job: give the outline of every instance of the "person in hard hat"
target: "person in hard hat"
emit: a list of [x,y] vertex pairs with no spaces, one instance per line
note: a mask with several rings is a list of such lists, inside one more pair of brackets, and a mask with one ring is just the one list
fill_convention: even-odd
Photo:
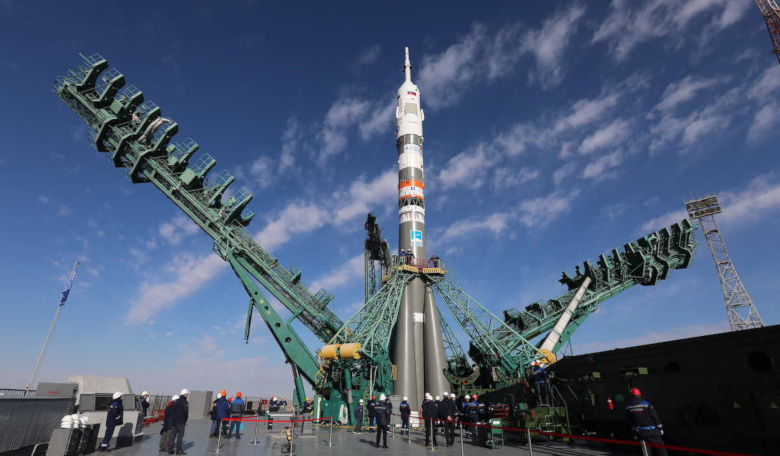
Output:
[[401,413],[402,427],[401,434],[405,434],[408,435],[410,426],[409,425],[410,420],[411,410],[410,406],[408,402],[408,397],[404,396],[402,401],[399,407],[400,415]]
[[456,395],[452,392],[447,398],[443,399],[439,409],[440,415],[440,419],[442,420],[444,427],[443,432],[445,439],[446,446],[454,445],[455,435],[455,424],[458,412],[456,402]]
[[227,436],[228,422],[223,420],[230,417],[230,404],[226,397],[226,390],[221,390],[219,396],[214,405],[214,415],[215,421],[213,421],[210,435],[213,437],[218,437],[220,431],[223,436]]
[[355,409],[355,427],[352,434],[362,434],[362,427],[364,411],[364,400],[360,399]]
[[269,411],[274,413],[279,411],[280,406],[280,402],[276,396],[273,396],[270,401],[269,404]]
[[[183,450],[183,437],[185,432],[185,428],[188,418],[189,409],[188,400],[189,391],[182,388],[179,399],[175,401],[173,405],[171,422],[172,430],[170,438],[171,442],[175,443],[171,449],[175,449],[175,454],[187,454]],[[170,455],[174,451],[169,451]]]
[[307,397],[306,397],[301,407],[301,411],[302,417],[305,420],[311,419],[311,415],[313,411],[313,403],[311,399]]
[[[230,418],[238,419],[242,418],[245,412],[245,404],[242,398],[242,392],[238,391],[235,395],[235,397],[232,401],[230,407]],[[241,421],[230,421],[229,429],[228,434],[228,438],[232,438],[233,430],[235,427],[235,435],[236,439],[240,439],[240,432]]]
[[[646,400],[642,396],[641,391],[637,388],[632,388],[630,391],[631,396],[627,401],[625,408],[628,421],[630,423],[635,434],[635,440],[644,441],[657,444],[664,444],[661,437],[664,433],[663,426],[658,414],[653,406]],[[654,455],[666,456],[667,452],[665,448],[652,448],[651,452]]]
[[478,433],[477,424],[479,420],[479,404],[477,395],[472,395],[470,402],[467,403],[466,410],[467,420],[471,423],[470,430],[471,437],[474,444],[478,444]]
[[432,439],[434,447],[437,445],[436,436],[436,423],[435,421],[439,414],[438,410],[438,406],[434,401],[430,393],[425,393],[425,398],[422,405],[422,411],[425,429],[425,446],[429,446],[431,441],[431,434],[433,435],[433,439]]
[[388,448],[387,443],[387,433],[392,413],[392,406],[388,402],[385,394],[381,394],[378,402],[375,407],[375,415],[377,424],[376,447],[379,448],[380,437],[383,437],[383,444],[382,448]]
[[288,404],[284,397],[281,397],[279,401],[279,407],[282,412],[288,411],[287,410],[287,408]]
[[150,405],[148,401],[148,399],[150,395],[147,391],[143,391],[141,394],[140,403],[141,401],[143,419],[147,417],[148,409]]
[[168,453],[172,453],[172,444],[170,440],[172,411],[174,402],[179,399],[179,395],[174,395],[169,402],[168,402],[164,411],[164,416],[163,425],[160,434],[159,452],[164,451]]
[[374,433],[374,427],[376,424],[376,419],[375,410],[377,403],[376,396],[372,396],[367,405],[368,410],[369,422],[369,431]]
[[101,452],[107,451],[109,448],[109,444],[113,436],[114,430],[117,425],[123,425],[123,406],[122,401],[123,393],[119,392],[115,392],[112,396],[112,401],[109,406],[106,421],[106,426],[104,439],[101,443],[99,450]]

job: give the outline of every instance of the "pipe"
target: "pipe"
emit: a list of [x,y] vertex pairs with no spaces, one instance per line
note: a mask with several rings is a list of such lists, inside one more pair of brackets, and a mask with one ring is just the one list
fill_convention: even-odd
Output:
[[552,350],[560,339],[562,333],[571,320],[574,311],[579,304],[584,294],[591,282],[591,278],[586,276],[574,297],[556,323],[554,327],[546,337],[538,350],[547,350],[548,352],[552,352]]

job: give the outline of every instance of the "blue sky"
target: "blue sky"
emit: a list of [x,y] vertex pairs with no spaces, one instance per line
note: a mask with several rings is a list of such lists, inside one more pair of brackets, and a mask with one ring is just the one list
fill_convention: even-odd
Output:
[[[718,219],[739,272],[767,325],[780,321],[772,254],[780,213],[780,177],[775,146],[778,140],[780,72],[756,6],[747,1],[501,2],[490,8],[475,8],[472,3],[415,6],[413,11],[376,3],[264,4],[260,2],[80,2],[81,8],[59,2],[0,1],[0,6],[1,187],[5,194],[0,343],[4,347],[2,387],[25,386],[68,272],[76,259],[83,263],[69,301],[62,314],[39,379],[58,382],[73,374],[129,376],[134,388],[168,393],[181,389],[239,389],[251,394],[290,394],[289,368],[258,317],[248,346],[242,341],[246,295],[226,265],[211,254],[211,243],[152,185],[132,185],[87,143],[85,126],[50,92],[51,81],[79,63],[78,53],[100,53],[181,126],[178,138],[192,137],[227,170],[254,192],[252,234],[285,265],[297,265],[313,292],[323,286],[336,295],[335,310],[345,320],[363,302],[362,247],[364,213],[374,210],[392,246],[396,247],[396,156],[392,118],[395,91],[402,81],[403,47],[409,46],[425,112],[428,251],[443,257],[467,291],[496,313],[560,295],[559,272],[684,217],[684,199],[718,191],[726,210]],[[692,265],[656,287],[630,290],[604,304],[575,334],[574,349],[579,353],[727,330],[726,315],[712,259],[704,245]],[[317,341],[299,326],[312,350]]]

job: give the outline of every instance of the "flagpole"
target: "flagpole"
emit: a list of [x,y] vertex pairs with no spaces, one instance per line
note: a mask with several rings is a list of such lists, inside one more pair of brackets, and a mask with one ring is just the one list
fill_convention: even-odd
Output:
[[65,289],[62,293],[62,296],[60,302],[57,307],[54,318],[48,332],[37,362],[31,378],[25,389],[25,395],[29,393],[30,389],[33,385],[46,350],[61,309],[67,299],[74,280],[79,263],[76,261],[70,274],[68,282]]

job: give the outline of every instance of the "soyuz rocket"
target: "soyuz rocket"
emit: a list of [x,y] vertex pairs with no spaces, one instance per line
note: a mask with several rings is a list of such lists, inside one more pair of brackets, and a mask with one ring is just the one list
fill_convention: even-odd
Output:
[[[393,393],[400,396],[408,396],[412,410],[418,409],[424,394],[428,392],[435,396],[451,389],[443,373],[446,366],[439,314],[431,286],[418,276],[408,283],[403,293],[394,334],[393,360],[397,370]],[[406,79],[397,91],[396,126],[396,145],[398,154],[399,226],[399,249],[413,253],[414,261],[427,261],[425,222],[423,147],[424,140],[422,126],[424,114],[420,104],[420,91],[411,79],[411,67],[408,48],[406,48],[403,71]]]

